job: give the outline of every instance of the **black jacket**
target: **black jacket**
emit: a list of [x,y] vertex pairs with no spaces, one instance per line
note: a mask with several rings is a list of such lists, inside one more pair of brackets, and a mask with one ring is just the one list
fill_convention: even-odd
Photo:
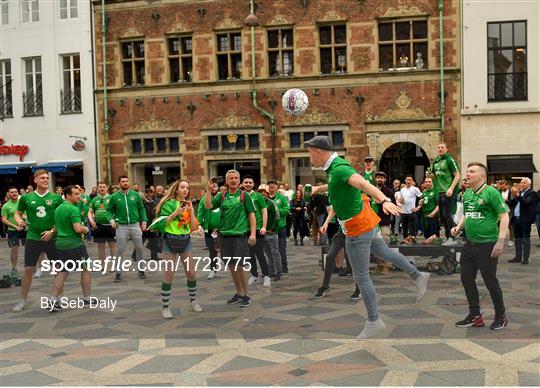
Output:
[[[511,203],[513,210],[517,204],[520,203],[520,222],[529,223],[535,222],[536,218],[536,208],[537,194],[531,187],[525,194],[511,200]],[[512,216],[514,215],[512,212]]]
[[[391,214],[385,214],[383,208],[382,204],[379,204],[378,213],[378,215],[381,219],[380,226],[390,226],[391,222]],[[393,204],[397,203],[395,201],[395,196],[393,190],[388,187],[386,185],[382,187],[377,186],[383,193],[384,194],[391,199]]]

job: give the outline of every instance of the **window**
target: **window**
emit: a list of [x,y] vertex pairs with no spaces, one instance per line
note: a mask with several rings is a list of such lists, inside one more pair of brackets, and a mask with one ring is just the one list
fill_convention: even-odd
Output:
[[144,149],[145,153],[153,153],[154,151],[154,143],[153,139],[144,139]]
[[234,144],[234,149],[237,150],[245,150],[246,146],[245,137],[245,135],[238,135],[236,142]]
[[77,18],[78,16],[78,7],[77,0],[59,0],[60,12],[60,18],[63,19],[68,19]]
[[321,74],[344,73],[347,71],[347,50],[346,25],[328,25],[319,27],[319,38],[321,69]]
[[170,152],[179,152],[179,139],[176,137],[172,138],[169,138],[169,148]]
[[142,151],[141,139],[134,139],[130,142],[132,142],[132,152],[135,154],[140,154]]
[[2,25],[8,25],[9,23],[9,0],[1,0],[1,12],[2,16],[1,21],[2,19]]
[[23,112],[24,116],[36,116],[43,115],[42,83],[41,57],[23,58],[25,76],[24,81],[23,104]]
[[193,59],[192,54],[192,39],[191,35],[186,37],[176,37],[168,39],[169,54],[170,82],[172,83],[185,81],[186,82],[191,82],[192,80]]
[[12,106],[12,82],[11,67],[10,60],[2,60],[0,63],[0,118],[13,117]]
[[[315,136],[315,133],[313,132],[305,132],[304,135],[304,142],[305,142],[311,139]],[[305,145],[304,148],[307,148]]]
[[513,22],[504,22],[488,23],[488,101],[506,101],[527,100],[527,21],[515,21]]
[[140,85],[144,85],[145,81],[145,70],[144,47],[144,40],[136,41],[122,42],[122,60],[124,80],[124,86]]
[[341,131],[333,131],[331,134],[332,142],[334,147],[342,147],[344,144],[343,132]]
[[156,140],[157,148],[157,152],[164,153],[167,151],[167,139],[165,138],[157,138]]
[[428,58],[427,54],[428,36],[427,20],[397,20],[389,22],[381,22],[378,26],[379,50],[379,67],[383,70],[387,70],[396,68],[413,67],[419,69],[428,68]]
[[252,150],[258,150],[260,146],[259,143],[259,136],[256,134],[249,134],[248,137],[249,149]]
[[222,135],[221,138],[222,150],[225,151],[230,151],[231,149],[231,144],[228,139],[227,136],[228,135]]
[[78,53],[73,55],[66,55],[61,57],[63,72],[63,88],[60,92],[61,96],[61,113],[81,113],[81,85],[80,62],[80,57]]
[[40,21],[39,20],[39,0],[21,0],[22,14],[22,23],[36,22]]
[[242,37],[240,32],[217,34],[217,52],[218,74],[218,80],[238,79],[241,78],[242,60]]
[[289,134],[290,140],[290,147],[293,148],[300,148],[301,146],[301,133],[291,133]]
[[218,151],[219,149],[219,143],[218,136],[208,136],[208,150],[211,151]]
[[293,75],[294,71],[293,46],[293,29],[280,29],[278,30],[272,30],[268,31],[268,46],[269,68],[269,72],[270,76],[289,76]]

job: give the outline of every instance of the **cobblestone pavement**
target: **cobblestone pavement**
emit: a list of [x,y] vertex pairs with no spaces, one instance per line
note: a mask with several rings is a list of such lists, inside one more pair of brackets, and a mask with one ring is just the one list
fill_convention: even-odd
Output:
[[[160,313],[160,293],[161,273],[148,273],[147,280],[138,280],[136,272],[128,273],[122,283],[113,283],[114,274],[93,274],[92,296],[117,299],[116,309],[69,309],[53,314],[40,307],[40,297],[49,295],[52,276],[48,274],[33,281],[30,294],[33,304],[24,312],[17,314],[10,312],[18,297],[19,287],[0,290],[1,342],[0,385],[269,385],[540,385],[539,273],[540,248],[533,247],[530,265],[506,263],[513,255],[513,248],[506,248],[499,265],[499,273],[510,325],[502,331],[491,331],[488,327],[494,315],[489,295],[482,280],[478,279],[486,328],[457,329],[453,323],[467,314],[467,306],[459,275],[441,276],[432,273],[427,295],[420,305],[414,304],[414,286],[403,272],[393,272],[386,276],[373,274],[382,318],[388,326],[377,338],[364,342],[355,342],[355,336],[362,330],[366,315],[362,301],[354,302],[347,299],[353,290],[352,279],[333,278],[330,293],[324,299],[314,299],[312,295],[320,285],[322,273],[318,264],[321,248],[312,246],[296,247],[288,243],[290,276],[266,289],[259,282],[251,291],[253,305],[243,310],[237,305],[227,306],[226,301],[234,292],[230,275],[225,273],[212,280],[206,280],[206,273],[199,272],[198,299],[204,311],[196,314],[189,309],[185,279],[182,270],[177,274],[171,296],[172,320],[162,320]],[[81,296],[78,276],[73,272],[65,285],[65,295],[70,298]],[[9,269],[9,252],[4,238],[0,243],[2,273]],[[204,255],[201,238],[194,238],[194,254]],[[96,246],[89,242],[89,253],[95,258]]]

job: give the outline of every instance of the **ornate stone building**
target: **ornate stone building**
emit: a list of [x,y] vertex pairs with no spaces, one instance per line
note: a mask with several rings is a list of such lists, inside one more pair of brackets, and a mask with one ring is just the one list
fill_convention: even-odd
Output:
[[[420,179],[436,152],[436,145],[443,139],[454,155],[459,156],[458,142],[460,94],[459,1],[444,1],[441,15],[438,0],[354,0],[256,1],[256,27],[250,17],[250,0],[212,1],[165,0],[145,1],[107,0],[104,20],[100,1],[93,2],[96,37],[96,45],[101,176],[114,179],[127,172],[133,180],[143,184],[166,184],[179,177],[188,179],[194,189],[202,188],[210,175],[223,175],[231,166],[263,180],[273,177],[292,184],[313,182],[317,177],[309,167],[308,153],[301,144],[316,134],[329,134],[340,153],[361,169],[362,159],[369,154],[374,157],[378,166],[394,177],[402,178],[405,173],[414,173]],[[292,86],[305,90],[311,104],[303,116],[287,116],[281,107],[281,95]],[[106,43],[107,127],[105,131],[103,72],[103,39]],[[440,72],[440,19],[443,24],[444,73]],[[444,81],[444,116],[441,109],[441,75]],[[103,19],[106,26],[106,36],[100,32]]]

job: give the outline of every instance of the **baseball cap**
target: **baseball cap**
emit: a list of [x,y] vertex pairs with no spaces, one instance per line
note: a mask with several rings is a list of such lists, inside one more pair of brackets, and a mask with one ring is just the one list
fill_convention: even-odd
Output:
[[374,161],[374,158],[371,156],[367,156],[364,158],[364,162],[370,161]]
[[276,184],[278,184],[277,180],[273,179],[271,179],[267,181],[267,185],[274,184],[278,185]]
[[269,190],[267,185],[265,184],[261,184],[258,188],[257,192],[258,191],[267,191],[265,192],[269,193]]
[[326,150],[333,150],[333,145],[331,139],[327,136],[316,136],[305,142],[304,141],[304,145],[307,147],[311,147]]

